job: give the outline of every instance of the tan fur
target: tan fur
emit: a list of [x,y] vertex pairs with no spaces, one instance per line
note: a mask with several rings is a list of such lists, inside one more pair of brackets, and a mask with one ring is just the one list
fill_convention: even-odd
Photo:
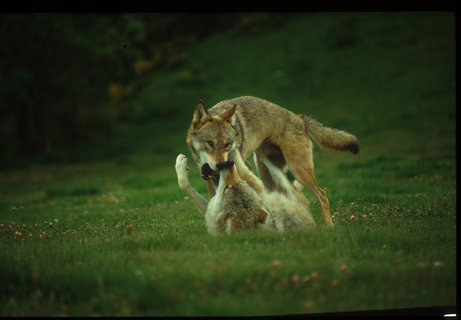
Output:
[[310,214],[308,201],[300,194],[300,189],[290,184],[291,191],[286,190],[282,193],[274,192],[263,192],[259,194],[250,187],[246,182],[241,180],[234,165],[229,169],[222,170],[215,196],[208,202],[191,187],[188,180],[188,159],[180,153],[177,158],[175,166],[178,178],[178,184],[192,199],[205,217],[207,231],[211,234],[231,233],[237,230],[247,229],[286,230],[300,228],[306,229],[314,226],[315,222]]
[[275,229],[281,231],[296,229],[309,228],[315,225],[315,223],[310,212],[306,210],[306,206],[303,206],[299,201],[292,200],[285,195],[277,192],[270,192],[264,197],[263,206],[271,209],[269,218],[272,223],[268,222],[263,226],[267,229]]
[[[211,168],[216,171],[216,164],[222,161],[232,160],[235,164],[239,175],[245,181],[258,193],[262,193],[265,188],[280,192],[280,183],[273,179],[283,180],[279,173],[288,167],[296,180],[313,193],[319,203],[321,211],[323,225],[332,226],[329,202],[325,191],[318,186],[313,171],[314,167],[312,151],[313,145],[310,136],[322,146],[338,150],[349,150],[356,154],[360,148],[356,137],[346,132],[326,127],[305,115],[297,115],[290,111],[270,102],[256,97],[245,96],[220,102],[207,111],[202,101],[197,105],[191,125],[189,129],[186,142],[199,169],[207,162]],[[257,178],[244,163],[254,151],[256,155],[257,168],[261,179]],[[214,187],[212,182],[207,180],[210,196],[214,196]],[[291,190],[286,188],[282,190]]]

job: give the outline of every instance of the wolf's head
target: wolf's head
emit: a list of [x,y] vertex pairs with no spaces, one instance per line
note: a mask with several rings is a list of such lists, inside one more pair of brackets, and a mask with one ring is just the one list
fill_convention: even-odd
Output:
[[206,180],[215,174],[219,169],[219,165],[228,161],[228,155],[236,148],[236,133],[233,127],[236,120],[235,112],[237,108],[235,104],[229,106],[219,113],[211,113],[207,110],[203,101],[199,101],[196,107],[193,119],[188,133],[187,144],[192,153],[195,161],[201,170],[202,178]]

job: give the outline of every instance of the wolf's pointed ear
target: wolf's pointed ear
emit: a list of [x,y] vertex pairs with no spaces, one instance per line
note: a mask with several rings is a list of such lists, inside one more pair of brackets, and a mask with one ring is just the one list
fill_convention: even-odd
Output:
[[260,209],[259,211],[258,209],[257,216],[257,222],[263,224],[265,223],[268,216],[268,213],[264,210]]
[[206,107],[203,101],[201,100],[199,100],[196,107],[193,120],[192,122],[194,127],[196,127],[205,120],[211,117],[211,116],[206,108]]
[[220,115],[223,120],[226,121],[230,122],[233,126],[235,124],[236,116],[235,118],[235,113],[237,105],[234,103],[231,108],[230,108],[224,112]]

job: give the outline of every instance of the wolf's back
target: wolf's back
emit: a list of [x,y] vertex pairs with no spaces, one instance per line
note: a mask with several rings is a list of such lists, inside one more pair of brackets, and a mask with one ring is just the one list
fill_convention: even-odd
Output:
[[315,120],[305,115],[300,114],[301,119],[303,119],[306,131],[318,144],[324,147],[336,150],[343,151],[350,151],[356,155],[359,151],[360,147],[358,139],[353,135],[347,132],[327,127]]

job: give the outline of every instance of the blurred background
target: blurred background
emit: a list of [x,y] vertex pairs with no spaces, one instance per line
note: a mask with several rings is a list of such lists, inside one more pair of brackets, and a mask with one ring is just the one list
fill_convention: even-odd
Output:
[[175,156],[179,152],[188,152],[185,142],[186,133],[197,101],[202,98],[209,107],[222,100],[244,95],[253,95],[269,100],[294,111],[310,115],[326,125],[346,130],[358,136],[364,146],[380,141],[392,145],[401,142],[403,129],[407,131],[405,136],[423,145],[422,141],[439,139],[452,147],[455,131],[455,55],[454,12],[357,13],[252,13],[122,13],[100,14],[0,13],[0,159],[3,169],[17,168],[30,163],[55,163],[119,158],[127,162],[131,154],[143,154],[160,163]]

